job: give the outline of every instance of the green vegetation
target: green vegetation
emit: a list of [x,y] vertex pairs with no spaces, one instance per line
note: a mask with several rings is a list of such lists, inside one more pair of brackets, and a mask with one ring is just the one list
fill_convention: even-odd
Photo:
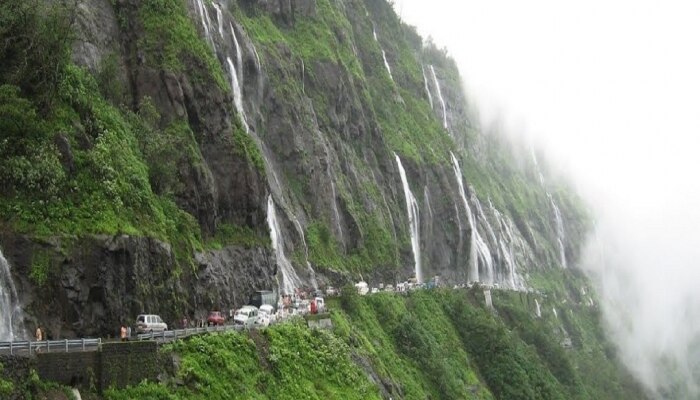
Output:
[[[228,398],[255,399],[292,399],[299,398],[338,399],[393,398],[416,399],[641,399],[646,398],[638,384],[631,380],[616,360],[604,350],[606,344],[600,335],[600,319],[594,308],[578,310],[576,323],[583,339],[569,347],[562,346],[562,331],[573,332],[573,327],[546,312],[539,319],[534,316],[534,299],[538,298],[547,306],[551,306],[545,298],[532,294],[502,291],[494,291],[496,314],[485,309],[482,290],[439,290],[411,292],[405,295],[383,293],[364,297],[357,295],[352,287],[347,287],[339,299],[329,299],[334,327],[332,332],[306,329],[301,320],[249,333],[228,333],[195,337],[165,346],[162,359],[178,358],[178,366],[164,384],[146,383],[122,390],[110,389],[105,396],[108,400],[139,398],[171,399]],[[557,305],[563,316],[572,313],[570,308]]]
[[1,362],[0,365],[0,395],[4,396],[8,396],[12,394],[14,390],[14,386],[13,382],[10,381],[2,378],[3,370],[4,370],[4,366]]
[[213,237],[207,240],[206,245],[207,248],[218,249],[231,245],[238,245],[246,248],[263,247],[270,247],[270,237],[267,235],[262,235],[254,231],[250,228],[246,226],[241,226],[230,224],[219,224],[217,227],[217,231]]
[[179,368],[171,381],[164,385],[146,383],[124,390],[110,390],[105,393],[106,400],[122,400],[138,398],[161,399],[339,399],[380,399],[378,392],[358,366],[353,363],[347,345],[330,332],[309,330],[300,322],[282,325],[248,335],[230,332],[219,335],[197,336],[165,347],[165,354],[175,353],[179,358]]
[[[147,62],[154,66],[160,67],[173,72],[188,72],[193,79],[203,81],[213,77],[221,90],[226,91],[231,90],[222,69],[211,50],[199,36],[192,22],[189,18],[184,0],[146,0],[139,2],[139,15],[145,34],[140,43],[147,57]],[[191,66],[186,69],[185,65]]]
[[239,119],[235,119],[233,126],[233,139],[234,153],[244,158],[262,174],[265,172],[265,163],[264,158],[256,142],[244,129]]

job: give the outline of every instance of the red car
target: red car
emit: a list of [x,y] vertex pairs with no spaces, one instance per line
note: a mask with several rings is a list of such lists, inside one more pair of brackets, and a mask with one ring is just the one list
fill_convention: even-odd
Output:
[[208,316],[207,320],[207,324],[210,326],[217,326],[215,325],[223,326],[225,322],[225,318],[223,314],[219,311],[211,311]]

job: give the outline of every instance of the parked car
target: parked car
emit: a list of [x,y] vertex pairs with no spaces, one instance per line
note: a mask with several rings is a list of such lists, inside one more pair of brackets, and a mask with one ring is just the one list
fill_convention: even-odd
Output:
[[218,311],[211,311],[208,316],[207,321],[207,325],[210,326],[223,326],[225,322],[225,317],[222,312]]
[[257,318],[258,314],[258,308],[254,306],[247,305],[237,310],[234,315],[234,325],[241,325],[246,328],[250,328],[255,322]]
[[369,292],[369,288],[367,283],[363,281],[356,283],[355,286],[358,292],[358,294],[363,295],[365,295]]
[[160,316],[151,314],[142,314],[137,316],[136,325],[136,333],[141,333],[162,332],[168,329],[167,324],[162,320]]

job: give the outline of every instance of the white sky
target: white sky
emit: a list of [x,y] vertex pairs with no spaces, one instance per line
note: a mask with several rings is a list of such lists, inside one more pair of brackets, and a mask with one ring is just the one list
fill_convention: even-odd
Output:
[[[395,0],[395,8],[406,22],[417,26],[423,36],[431,35],[439,46],[445,46],[457,61],[469,91],[486,119],[505,116],[509,132],[529,137],[546,151],[551,161],[573,177],[582,192],[594,205],[605,243],[613,246],[606,269],[600,271],[611,329],[635,370],[646,378],[654,375],[654,360],[641,360],[633,354],[664,352],[683,358],[687,352],[684,347],[700,330],[700,324],[687,318],[688,312],[700,309],[700,197],[700,1],[606,0],[569,1],[565,0]],[[614,323],[627,317],[630,323]]]

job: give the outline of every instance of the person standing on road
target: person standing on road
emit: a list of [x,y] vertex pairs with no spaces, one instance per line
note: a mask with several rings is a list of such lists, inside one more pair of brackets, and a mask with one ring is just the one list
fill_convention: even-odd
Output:
[[120,328],[120,335],[121,341],[126,341],[127,337],[127,330],[125,324],[122,324]]
[[37,326],[37,328],[35,334],[36,341],[42,341],[43,339],[43,334],[41,330],[40,326]]

